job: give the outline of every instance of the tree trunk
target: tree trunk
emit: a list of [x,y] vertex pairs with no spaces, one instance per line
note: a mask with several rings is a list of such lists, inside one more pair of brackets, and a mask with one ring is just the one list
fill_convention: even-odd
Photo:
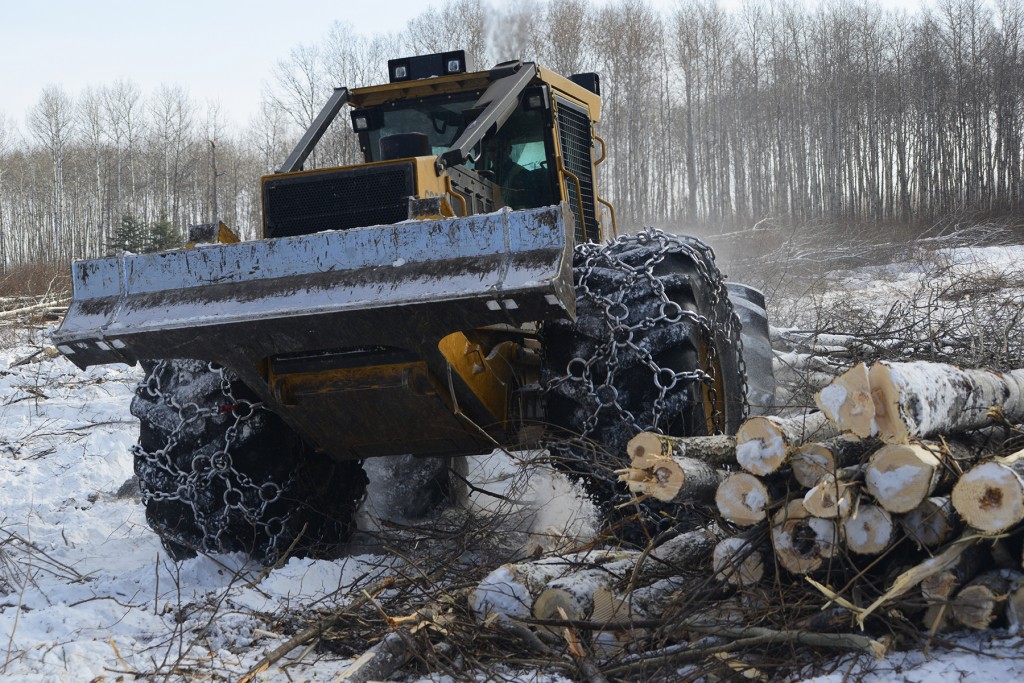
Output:
[[790,502],[773,517],[772,522],[771,538],[776,557],[780,565],[794,574],[808,574],[820,569],[825,560],[834,556],[837,551],[838,535],[834,521],[811,517],[804,508],[802,500],[797,499]]
[[977,465],[962,476],[953,489],[952,502],[954,507],[968,525],[986,534],[997,534],[1009,529],[1024,520],[1024,449],[1004,458],[995,458]]
[[755,525],[766,519],[769,508],[784,496],[784,489],[776,483],[766,481],[747,472],[736,472],[727,476],[719,486],[715,495],[715,503],[722,517],[733,524],[746,527]]
[[889,512],[879,506],[861,502],[854,513],[843,521],[843,529],[847,547],[855,553],[862,555],[876,555],[881,553],[895,542],[896,536],[896,524]]
[[859,363],[838,377],[829,385],[815,395],[815,403],[831,422],[844,431],[850,431],[863,439],[876,434],[875,413],[869,382],[869,369],[864,363]]
[[759,583],[765,574],[764,552],[759,543],[765,539],[761,529],[754,532],[724,539],[717,544],[713,552],[712,568],[714,577],[718,580],[737,587],[753,586]]
[[809,441],[827,439],[838,435],[837,431],[822,412],[814,412],[801,416],[786,418],[767,416],[755,417],[747,420],[740,426],[736,439],[736,458],[741,467],[754,475],[763,476],[773,473],[781,467],[798,447]]
[[735,448],[736,444],[735,437],[724,435],[688,437],[673,437],[651,432],[643,432],[633,437],[627,444],[627,453],[632,460],[645,456],[684,457],[695,459],[716,467],[734,466],[736,462]]
[[954,477],[955,463],[948,450],[939,444],[923,442],[916,444],[887,444],[871,455],[865,474],[866,489],[880,505],[891,512],[905,513],[914,509],[934,493],[949,485]]
[[631,468],[619,471],[619,480],[626,483],[630,491],[636,495],[649,495],[663,502],[683,504],[688,503],[706,503],[712,500],[719,485],[725,477],[727,473],[715,469],[704,462],[690,457],[673,455],[667,456],[657,455],[641,449],[636,449],[641,455],[631,455]]
[[388,634],[375,645],[361,655],[342,672],[337,679],[349,683],[366,683],[370,681],[387,680],[413,657],[416,651],[416,641],[408,629],[402,628]]
[[956,514],[949,496],[929,497],[912,510],[899,518],[899,523],[906,535],[916,543],[921,548],[935,548],[946,542],[960,531],[961,524]]
[[882,361],[872,366],[869,376],[879,437],[888,443],[904,443],[911,437],[925,438],[939,434],[957,433],[993,424],[1000,415],[1012,422],[1024,422],[1024,369],[1001,374],[984,370],[964,370],[947,364],[923,362],[897,363]]
[[1007,599],[1024,578],[1024,574],[1018,571],[1004,569],[985,573],[977,577],[961,590],[952,603],[952,612],[956,621],[966,627],[977,630],[981,630],[1000,625],[1005,617]]
[[802,487],[813,488],[825,474],[833,474],[838,470],[858,463],[867,455],[881,446],[881,442],[875,439],[864,439],[848,434],[821,442],[804,443],[791,457],[791,464],[794,478]]

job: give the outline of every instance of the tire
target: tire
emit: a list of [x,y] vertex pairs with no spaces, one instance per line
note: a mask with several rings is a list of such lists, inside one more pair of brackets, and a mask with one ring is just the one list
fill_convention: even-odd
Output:
[[[676,436],[734,433],[745,415],[745,383],[739,341],[739,325],[708,247],[696,240],[652,231],[620,238],[609,245],[577,245],[574,261],[577,322],[561,321],[546,324],[542,331],[544,355],[542,382],[545,393],[545,414],[551,428],[547,445],[558,465],[582,476],[588,488],[612,519],[614,506],[626,496],[613,471],[628,465],[625,445],[637,432],[653,431]],[[646,506],[648,520],[666,518],[659,506]]]
[[279,417],[265,408],[256,396],[227,370],[201,360],[142,361],[145,377],[136,390],[130,411],[140,420],[140,440],[134,451],[134,466],[140,482],[148,523],[160,536],[167,551],[176,561],[207,552],[245,552],[257,561],[272,565],[288,551],[301,555],[327,557],[337,553],[338,545],[350,537],[355,513],[367,486],[360,462],[336,463],[307,446]]

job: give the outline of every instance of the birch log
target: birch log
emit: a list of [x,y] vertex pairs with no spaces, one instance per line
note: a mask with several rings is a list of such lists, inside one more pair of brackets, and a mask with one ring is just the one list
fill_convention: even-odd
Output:
[[964,370],[948,364],[924,362],[899,363],[880,361],[870,368],[869,377],[879,438],[890,443],[904,443],[912,437],[924,438],[941,434],[951,434],[989,426],[999,414],[1012,422],[1024,422],[1024,369],[1003,373],[980,370]]
[[856,511],[842,522],[842,526],[847,547],[855,553],[862,555],[878,555],[893,544],[896,538],[896,524],[888,511],[877,505],[863,503],[858,505]]
[[876,451],[870,456],[865,474],[866,488],[879,504],[891,512],[904,513],[911,511],[932,495],[947,490],[956,478],[962,463],[970,461],[968,454],[953,455],[953,451],[960,451],[948,445],[929,442],[921,442],[913,444],[888,444]]
[[810,516],[803,506],[802,500],[797,499],[790,502],[773,516],[771,538],[776,557],[780,565],[794,574],[809,574],[820,568],[826,560],[834,556],[837,550],[837,527],[833,521]]
[[791,464],[794,479],[804,488],[813,488],[825,474],[833,474],[838,470],[858,463],[872,452],[880,447],[882,443],[873,438],[862,439],[852,434],[848,434],[821,442],[812,442],[801,445],[791,457]]
[[625,482],[632,494],[650,496],[667,503],[708,503],[712,500],[719,485],[727,474],[693,457],[674,455],[660,455],[641,449],[636,449],[637,455],[631,454],[631,463],[629,468],[619,471],[619,480]]
[[765,565],[764,554],[759,542],[765,537],[760,531],[755,534],[745,534],[724,539],[716,545],[713,552],[712,569],[715,578],[727,584],[739,587],[758,585],[765,573]]
[[804,507],[813,516],[832,519],[837,518],[843,519],[848,516],[853,506],[856,494],[860,490],[863,478],[864,468],[860,466],[853,466],[825,476],[813,487],[804,494],[803,501]]
[[783,494],[781,488],[776,484],[768,482],[747,472],[734,472],[726,477],[719,486],[715,495],[715,504],[723,518],[736,525],[746,527],[753,526],[766,519],[769,508],[780,499]]
[[631,459],[652,455],[668,457],[687,457],[702,461],[716,467],[734,466],[736,461],[735,451],[736,437],[725,435],[682,437],[667,436],[653,432],[641,432],[632,438],[627,444],[626,450]]
[[834,379],[833,382],[815,395],[815,403],[826,417],[843,431],[849,431],[862,438],[873,436],[877,433],[877,426],[875,422],[875,410],[869,382],[869,368],[863,363],[859,363]]
[[1024,575],[1015,570],[1003,569],[984,573],[974,579],[958,593],[952,604],[953,615],[957,622],[971,629],[982,630],[998,625],[1004,618],[1007,599],[1020,583]]
[[977,465],[964,474],[953,488],[952,501],[954,507],[968,525],[986,534],[996,534],[1009,529],[1024,520],[1024,449],[1004,458],[995,458]]
[[937,547],[949,540],[960,531],[960,521],[953,507],[949,496],[937,496],[928,498],[915,508],[899,518],[898,522],[906,535],[922,548],[932,548]]
[[757,476],[765,476],[776,472],[800,446],[812,440],[819,441],[837,436],[838,432],[822,412],[814,412],[804,415],[787,418],[768,416],[761,416],[748,419],[739,428],[736,439],[736,459],[743,469]]

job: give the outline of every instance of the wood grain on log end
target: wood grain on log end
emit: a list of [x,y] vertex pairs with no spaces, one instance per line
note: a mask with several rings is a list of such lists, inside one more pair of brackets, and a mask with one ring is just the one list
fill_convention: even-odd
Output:
[[852,432],[861,437],[873,436],[876,432],[874,403],[872,399],[868,367],[863,363],[859,363],[834,379],[833,382],[815,395],[815,403],[828,418],[842,430]]
[[964,474],[953,488],[952,501],[954,507],[968,525],[984,533],[993,534],[1007,530],[1024,520],[1024,459],[1017,458],[1022,452],[1001,461],[993,460],[977,465]]

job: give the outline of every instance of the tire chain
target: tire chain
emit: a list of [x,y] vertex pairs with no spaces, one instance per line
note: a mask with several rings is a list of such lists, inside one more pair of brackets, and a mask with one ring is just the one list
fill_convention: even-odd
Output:
[[[581,437],[586,438],[597,430],[602,409],[614,408],[635,432],[656,431],[671,403],[667,395],[681,381],[698,381],[706,387],[710,404],[715,407],[711,417],[716,433],[725,430],[725,417],[718,408],[714,373],[717,350],[714,341],[717,334],[728,340],[741,375],[741,419],[745,418],[748,408],[746,399],[747,383],[738,316],[727,306],[728,315],[719,320],[718,310],[723,301],[728,304],[728,296],[722,275],[715,263],[712,248],[695,238],[670,234],[658,229],[648,229],[637,234],[622,236],[606,244],[586,243],[575,246],[575,273],[583,272],[576,282],[577,299],[585,298],[603,310],[603,323],[608,329],[610,341],[588,358],[572,358],[567,365],[565,374],[549,379],[546,392],[565,384],[576,384],[574,394],[593,396],[594,410],[584,422]],[[708,352],[708,370],[677,371],[659,366],[650,350],[641,347],[632,340],[638,330],[650,330],[662,324],[673,325],[685,319],[691,321],[699,330]],[[712,296],[703,314],[684,310],[667,295],[663,282],[655,275],[655,267],[673,254],[685,255],[695,266]],[[634,415],[619,404],[613,382],[619,367],[617,346],[629,348],[649,371],[651,379],[658,392],[651,414],[644,416]],[[618,299],[624,291],[636,286],[645,287],[661,299],[657,317],[645,317],[631,326],[625,324],[630,312],[627,305]],[[611,296],[592,291],[587,283],[597,268],[609,269],[627,277],[627,281]],[[635,267],[626,263],[617,254],[629,247],[654,248],[649,257]],[[597,367],[605,368],[603,384],[595,386],[591,370]]]
[[[236,397],[232,388],[233,376],[222,367],[209,363],[208,370],[220,377],[220,390],[225,403],[204,407],[194,402],[181,404],[170,394],[162,393],[160,383],[161,372],[170,361],[159,362],[138,387],[137,391],[144,391],[151,397],[175,409],[181,422],[172,430],[163,448],[150,453],[137,444],[133,448],[133,455],[147,466],[160,472],[176,485],[173,492],[152,490],[142,485],[143,503],[173,501],[187,505],[192,511],[196,527],[203,537],[197,551],[237,550],[222,535],[242,523],[262,530],[267,540],[260,554],[272,563],[289,546],[285,534],[291,516],[288,512],[266,519],[268,508],[282,498],[292,487],[295,481],[295,470],[283,484],[271,481],[259,483],[234,467],[231,451],[245,422],[251,419],[261,411],[269,412],[262,402]],[[192,455],[188,468],[182,469],[174,464],[173,452],[187,426],[194,421],[218,417],[230,414],[235,420],[224,431],[223,446],[211,455]],[[202,495],[222,489],[223,505],[212,517],[203,511]]]

